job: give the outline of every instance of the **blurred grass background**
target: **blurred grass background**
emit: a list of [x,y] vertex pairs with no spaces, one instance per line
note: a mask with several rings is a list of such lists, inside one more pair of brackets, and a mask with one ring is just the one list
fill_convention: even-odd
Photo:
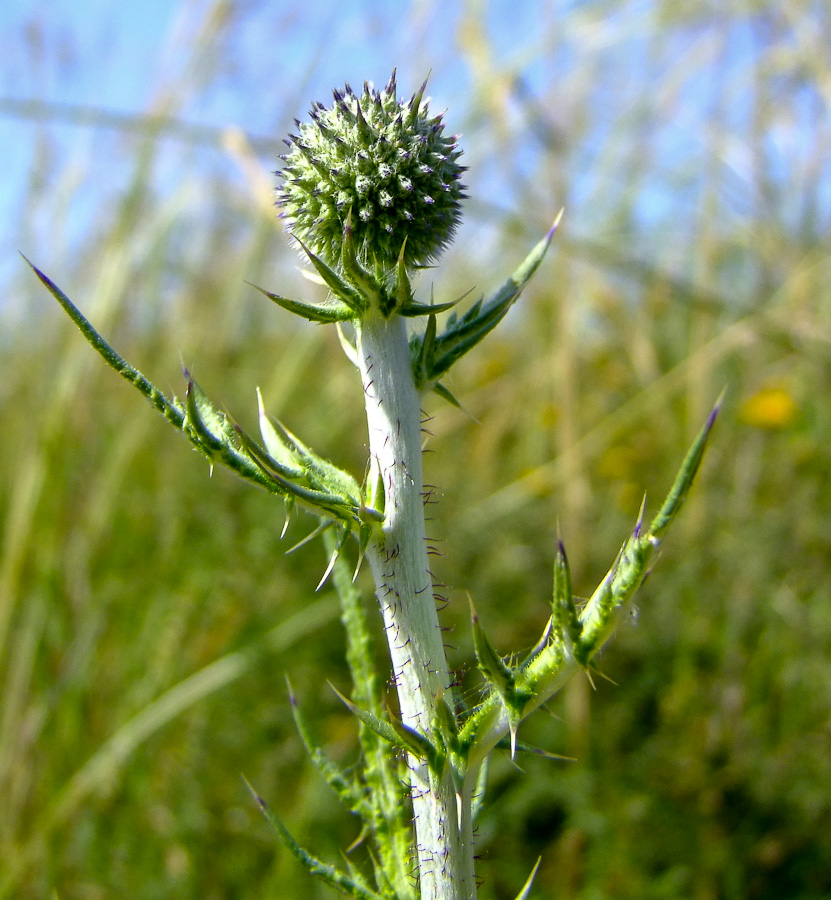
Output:
[[[360,390],[331,330],[308,326],[265,304],[244,280],[290,295],[314,296],[274,217],[269,173],[291,120],[344,80],[383,82],[396,64],[402,91],[414,89],[430,68],[433,104],[463,136],[471,198],[457,243],[420,285],[440,300],[497,285],[565,205],[567,215],[544,268],[500,331],[458,368],[451,387],[477,422],[433,399],[427,477],[440,490],[431,530],[447,553],[435,565],[448,593],[453,666],[472,668],[466,590],[503,652],[532,644],[545,620],[558,520],[581,594],[592,590],[631,527],[644,489],[655,504],[722,386],[729,391],[699,483],[641,596],[637,623],[622,629],[600,662],[613,683],[576,680],[522,735],[577,762],[496,760],[479,836],[484,897],[512,898],[540,854],[537,898],[819,898],[831,896],[831,254],[831,15],[825,3],[624,2],[512,4],[497,2],[343,4],[336,10],[208,0],[181,4],[166,56],[147,73],[147,106],[126,112],[51,103],[50,78],[33,76],[0,102],[4,140],[27,153],[27,172],[4,256],[0,348],[0,898],[222,898],[330,896],[278,847],[239,778],[243,772],[307,847],[332,862],[359,834],[307,761],[291,722],[283,678],[287,672],[333,757],[355,759],[355,726],[325,683],[349,688],[334,598],[312,593],[325,561],[316,544],[282,555],[305,531],[299,517],[281,545],[281,504],[206,463],[94,354],[11,251],[19,247],[60,284],[116,347],[165,389],[181,391],[180,362],[246,426],[255,427],[254,385],[260,385],[269,408],[320,452],[361,474],[365,455]],[[34,11],[18,54],[55,80],[105,63],[66,52],[72,38]]]

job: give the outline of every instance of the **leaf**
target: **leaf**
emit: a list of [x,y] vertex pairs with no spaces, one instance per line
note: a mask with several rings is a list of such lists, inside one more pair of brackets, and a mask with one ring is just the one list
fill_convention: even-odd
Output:
[[355,313],[349,306],[342,302],[332,301],[326,304],[316,305],[283,297],[273,293],[250,282],[246,283],[277,304],[288,311],[314,322],[328,324],[344,321],[355,318]]
[[339,494],[348,499],[349,503],[357,509],[361,507],[361,489],[354,477],[314,452],[277,420],[271,419],[272,426],[278,430],[281,440],[287,445],[296,463],[302,467],[305,475],[313,489]]
[[225,414],[218,410],[192,378],[187,387],[186,414],[183,430],[192,443],[212,460],[214,453],[227,466],[244,478],[258,484],[273,493],[285,492],[287,482],[276,474],[268,472],[247,451],[240,437],[241,433]]
[[205,449],[212,451],[221,451],[226,444],[232,444],[238,438],[232,425],[228,420],[227,416],[216,407],[196,382],[191,377],[187,389],[187,425],[192,429]]
[[360,708],[337,690],[334,686],[329,684],[341,700],[356,717],[373,732],[393,746],[405,752],[411,752],[409,745],[399,736],[390,724],[380,719],[369,712]]
[[381,286],[373,276],[362,267],[358,261],[354,241],[354,235],[351,221],[352,213],[350,208],[345,225],[341,250],[341,265],[345,276],[354,289],[360,293],[364,301],[379,309],[383,292]]
[[434,314],[428,317],[427,324],[424,332],[421,336],[411,339],[410,350],[413,361],[414,377],[417,388],[421,389],[427,384],[428,378],[427,374],[428,368],[428,362],[433,356],[437,331],[437,320]]
[[393,730],[406,745],[410,753],[417,758],[426,761],[434,772],[440,773],[444,765],[445,755],[425,736],[418,731],[412,728],[393,715],[391,711],[387,710]]
[[517,896],[516,900],[527,900],[530,894],[531,889],[540,865],[542,857],[539,857],[526,882]]
[[573,652],[573,647],[579,640],[582,628],[577,612],[574,600],[570,570],[564,546],[562,540],[558,539],[558,543],[554,566],[554,581],[552,603],[552,619],[553,629],[566,648],[568,652]]
[[554,631],[553,622],[553,617],[549,617],[545,627],[541,636],[523,660],[520,667],[524,669],[529,665],[548,647],[551,636]]
[[79,310],[59,288],[25,256],[20,254],[53,297],[62,307],[79,329],[88,342],[114,370],[137,388],[172,425],[181,428],[185,418],[184,411],[167,397],[140,372],[127,362],[95,329]]
[[401,307],[397,310],[399,314],[405,317],[414,317],[426,315],[433,315],[444,312],[451,309],[459,303],[462,297],[455,300],[439,304],[429,304],[413,301]]
[[461,404],[458,400],[443,384],[436,382],[433,386],[433,391],[453,406],[463,411],[464,410]]
[[394,296],[394,310],[405,316],[403,310],[413,304],[414,300],[411,283],[407,271],[405,261],[405,253],[407,240],[406,236],[401,247],[396,265],[396,272],[394,284],[392,289]]
[[651,523],[649,533],[655,539],[659,539],[666,531],[681,508],[684,502],[702,461],[710,434],[723,401],[726,389],[722,392],[709,416],[689,450],[681,466],[674,482],[660,510]]
[[252,439],[240,428],[235,427],[237,436],[241,444],[256,463],[270,475],[279,476],[285,480],[298,481],[305,480],[305,473],[303,469],[295,464],[286,465],[275,459]]
[[436,704],[436,718],[435,729],[442,737],[447,747],[454,752],[458,751],[459,745],[458,738],[459,728],[455,713],[443,698],[439,697]]
[[[553,753],[522,741],[515,741],[513,750],[531,754],[545,758],[545,759],[575,762],[576,758]],[[507,750],[511,750],[511,744],[507,736],[501,739],[495,746],[496,749]]]
[[265,818],[274,829],[283,844],[306,868],[310,873],[320,878],[332,887],[360,900],[385,900],[380,895],[368,889],[351,878],[345,873],[313,856],[300,846],[279,818],[272,812],[263,798],[258,795],[248,781],[243,777],[244,781]]
[[373,732],[393,746],[416,757],[429,763],[440,756],[436,747],[423,735],[396,719],[389,723],[362,709],[355,704],[338,691],[334,686],[330,685],[341,700],[354,715]]
[[273,461],[284,467],[287,477],[298,477],[303,474],[303,470],[297,463],[290,449],[282,439],[265,410],[260,388],[257,388],[259,426],[262,439],[269,454]]
[[366,805],[359,786],[342,771],[328,756],[313,738],[307,722],[301,712],[288,677],[286,677],[292,714],[299,734],[307,751],[315,766],[339,798],[350,810],[363,816]]
[[456,361],[484,338],[505,316],[541,263],[547,251],[561,217],[562,211],[546,235],[531,251],[525,259],[498,291],[484,304],[480,301],[458,321],[450,321],[446,330],[436,339],[434,350],[426,364],[428,381],[435,381],[445,374]]
[[292,235],[305,252],[327,287],[345,304],[354,312],[353,319],[365,311],[367,304],[363,296],[308,248],[296,235]]
[[474,647],[479,667],[487,679],[507,704],[514,699],[514,675],[512,669],[506,665],[493,647],[480,623],[471,599],[470,603],[473,627]]

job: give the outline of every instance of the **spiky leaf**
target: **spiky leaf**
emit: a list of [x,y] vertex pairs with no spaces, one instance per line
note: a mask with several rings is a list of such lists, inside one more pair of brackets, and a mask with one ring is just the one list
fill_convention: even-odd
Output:
[[461,319],[451,317],[444,332],[435,339],[433,349],[428,355],[422,347],[423,339],[415,336],[411,342],[411,353],[414,360],[420,360],[414,372],[419,389],[428,389],[450,369],[454,363],[476,345],[500,323],[538,268],[548,249],[560,219],[559,215],[548,233],[531,251],[525,259],[498,291],[485,303],[478,301]]

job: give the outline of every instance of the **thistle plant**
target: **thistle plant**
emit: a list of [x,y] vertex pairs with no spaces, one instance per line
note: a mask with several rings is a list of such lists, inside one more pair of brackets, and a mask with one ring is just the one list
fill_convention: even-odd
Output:
[[[575,599],[565,550],[560,540],[553,552],[553,592],[541,619],[540,639],[526,656],[504,655],[493,646],[472,605],[472,644],[484,684],[478,703],[467,707],[457,692],[445,655],[425,529],[422,465],[422,411],[427,393],[459,405],[441,379],[500,323],[544,260],[560,217],[495,293],[459,314],[450,311],[457,301],[435,304],[416,299],[412,276],[437,258],[454,235],[465,195],[457,140],[445,134],[442,117],[430,115],[424,85],[408,100],[398,99],[394,72],[385,89],[336,90],[330,108],[317,103],[287,141],[278,201],[289,235],[329,294],[323,303],[312,303],[256,288],[285,311],[337,328],[345,354],[358,370],[365,401],[369,457],[361,479],[321,457],[266,411],[259,393],[259,438],[250,436],[208,398],[187,371],[184,397],[167,396],[114,350],[59,288],[33,265],[36,274],[105,361],[133,385],[213,463],[221,463],[284,501],[287,521],[299,506],[317,520],[310,537],[322,536],[329,559],[318,588],[331,577],[342,604],[353,696],[341,698],[359,722],[360,766],[341,770],[315,741],[301,704],[290,690],[291,709],[310,757],[344,804],[360,817],[371,849],[367,871],[352,863],[331,866],[301,847],[265,799],[254,796],[284,844],[310,871],[340,891],[363,900],[471,900],[476,897],[474,823],[486,792],[488,759],[498,746],[513,755],[528,749],[517,737],[521,722],[550,699],[580,670],[591,672],[596,654],[628,611],[662,539],[683,504],[702,459],[718,406],[696,437],[661,508],[648,523],[644,510],[588,602]],[[365,561],[371,573],[389,652],[395,701],[382,695],[387,674],[377,671],[372,650],[373,628],[355,580]],[[533,872],[517,897],[530,895]]]

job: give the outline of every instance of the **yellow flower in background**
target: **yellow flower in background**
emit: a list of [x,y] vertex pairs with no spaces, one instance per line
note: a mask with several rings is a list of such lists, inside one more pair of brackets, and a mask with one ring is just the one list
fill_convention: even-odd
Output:
[[793,422],[797,412],[797,404],[791,395],[785,388],[777,386],[770,386],[760,390],[745,400],[741,408],[741,418],[743,422],[758,428],[771,429],[778,429],[785,428]]

